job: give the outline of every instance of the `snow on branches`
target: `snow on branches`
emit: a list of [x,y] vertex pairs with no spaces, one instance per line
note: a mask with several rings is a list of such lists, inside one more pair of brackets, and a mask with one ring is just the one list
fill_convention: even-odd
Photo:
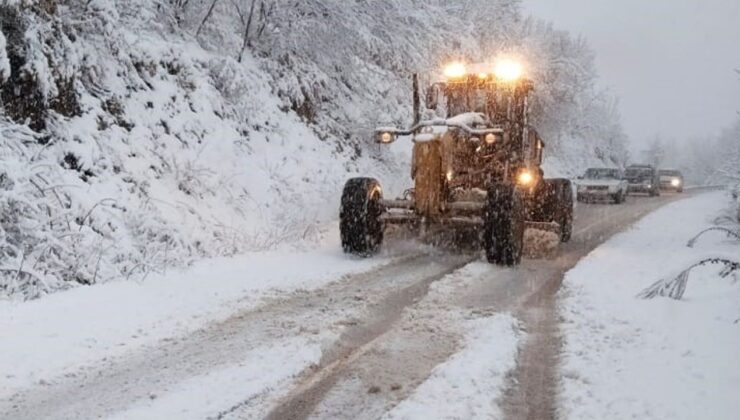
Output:
[[1,28],[0,29],[0,86],[4,83],[9,79],[11,70],[9,61],[6,49],[6,40]]
[[638,297],[644,299],[651,299],[659,296],[668,297],[675,300],[680,300],[683,296],[685,292],[691,270],[697,267],[707,265],[721,265],[722,269],[719,274],[720,278],[725,278],[736,272],[740,272],[740,262],[735,259],[720,257],[709,257],[702,258],[693,263],[687,268],[681,271],[678,275],[669,277],[658,281],[653,284],[639,293]]

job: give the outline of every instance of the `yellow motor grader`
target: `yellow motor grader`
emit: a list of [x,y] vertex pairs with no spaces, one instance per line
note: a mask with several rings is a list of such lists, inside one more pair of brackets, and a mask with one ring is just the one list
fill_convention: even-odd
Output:
[[541,165],[545,144],[530,124],[528,98],[534,87],[531,81],[522,76],[522,67],[513,60],[501,60],[494,65],[453,63],[445,68],[443,81],[433,83],[427,88],[426,109],[445,116],[422,120],[418,76],[414,74],[414,122],[407,130],[384,126],[375,131],[375,141],[386,145],[401,137],[410,137],[413,142],[412,175],[414,186],[399,199],[384,199],[380,183],[372,178],[352,178],[346,182],[341,198],[340,217],[341,242],[345,252],[365,256],[374,254],[381,245],[386,227],[394,224],[411,225],[425,231],[432,227],[453,230],[472,229],[480,234],[480,242],[490,263],[510,266],[520,263],[524,246],[525,230],[529,228],[549,232],[564,242],[570,239],[572,229],[573,195],[570,181],[566,179],[544,179]]

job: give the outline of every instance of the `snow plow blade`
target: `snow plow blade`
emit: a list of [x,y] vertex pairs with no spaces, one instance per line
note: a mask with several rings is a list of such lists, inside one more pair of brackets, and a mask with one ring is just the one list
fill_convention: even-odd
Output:
[[561,241],[561,228],[559,224],[552,222],[526,222],[525,229],[523,254],[528,258],[541,258],[552,257]]

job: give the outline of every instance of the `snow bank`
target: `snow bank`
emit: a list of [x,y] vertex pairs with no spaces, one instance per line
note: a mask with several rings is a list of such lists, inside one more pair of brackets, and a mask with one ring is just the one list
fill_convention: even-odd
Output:
[[[16,10],[4,5],[2,20],[9,16],[17,20],[13,39],[29,40],[27,48],[13,48],[18,60],[27,64],[13,72],[15,77],[38,81],[38,86],[13,81],[20,92],[4,103],[8,117],[25,121],[24,125],[0,117],[0,210],[4,216],[0,222],[0,295],[29,299],[69,287],[123,279],[140,280],[174,267],[181,267],[199,259],[273,248],[281,243],[314,237],[318,224],[336,219],[342,183],[356,173],[394,180],[389,164],[349,150],[343,151],[289,109],[273,91],[274,79],[249,55],[241,63],[226,54],[206,50],[167,26],[159,3],[147,1],[113,2],[101,0],[57,9],[54,19],[35,9]],[[80,21],[75,27],[51,27],[48,22]],[[55,47],[45,55],[42,49],[46,42]]]
[[49,296],[45,299],[23,302],[0,301],[0,329],[3,345],[0,360],[0,398],[18,389],[43,381],[50,382],[64,373],[75,372],[81,367],[155,343],[162,339],[180,336],[199,329],[208,323],[224,319],[238,312],[255,307],[264,296],[274,294],[278,289],[284,293],[299,289],[313,289],[348,274],[367,270],[388,263],[389,258],[355,259],[344,256],[338,243],[338,232],[332,231],[327,239],[310,251],[301,251],[288,246],[272,252],[254,252],[237,257],[206,260],[185,271],[173,270],[164,275],[153,275],[145,282],[114,282],[87,288],[78,288]]
[[738,245],[718,235],[705,237],[693,249],[686,247],[687,241],[710,224],[728,203],[723,192],[705,194],[671,204],[646,217],[631,230],[616,236],[595,250],[566,275],[561,293],[564,338],[562,374],[562,417],[570,419],[695,419],[700,418],[735,419],[740,408],[737,392],[740,387],[740,367],[737,362],[737,353],[740,348],[740,286],[730,279],[719,279],[717,266],[692,271],[684,300],[678,301],[662,298],[639,300],[636,295],[655,281],[679,271],[695,261],[697,256],[712,253],[739,256]]
[[509,315],[494,315],[496,316],[469,320],[461,324],[465,334],[463,348],[448,360],[435,368],[428,379],[415,390],[412,395],[386,414],[382,419],[483,419],[502,418],[502,413],[496,402],[504,389],[506,373],[515,367],[518,344],[521,337],[516,319]]

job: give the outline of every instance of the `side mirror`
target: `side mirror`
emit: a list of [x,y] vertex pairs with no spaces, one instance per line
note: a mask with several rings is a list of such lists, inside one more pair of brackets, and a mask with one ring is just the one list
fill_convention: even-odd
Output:
[[438,106],[439,96],[439,84],[433,84],[427,89],[426,100],[426,109],[436,110]]

